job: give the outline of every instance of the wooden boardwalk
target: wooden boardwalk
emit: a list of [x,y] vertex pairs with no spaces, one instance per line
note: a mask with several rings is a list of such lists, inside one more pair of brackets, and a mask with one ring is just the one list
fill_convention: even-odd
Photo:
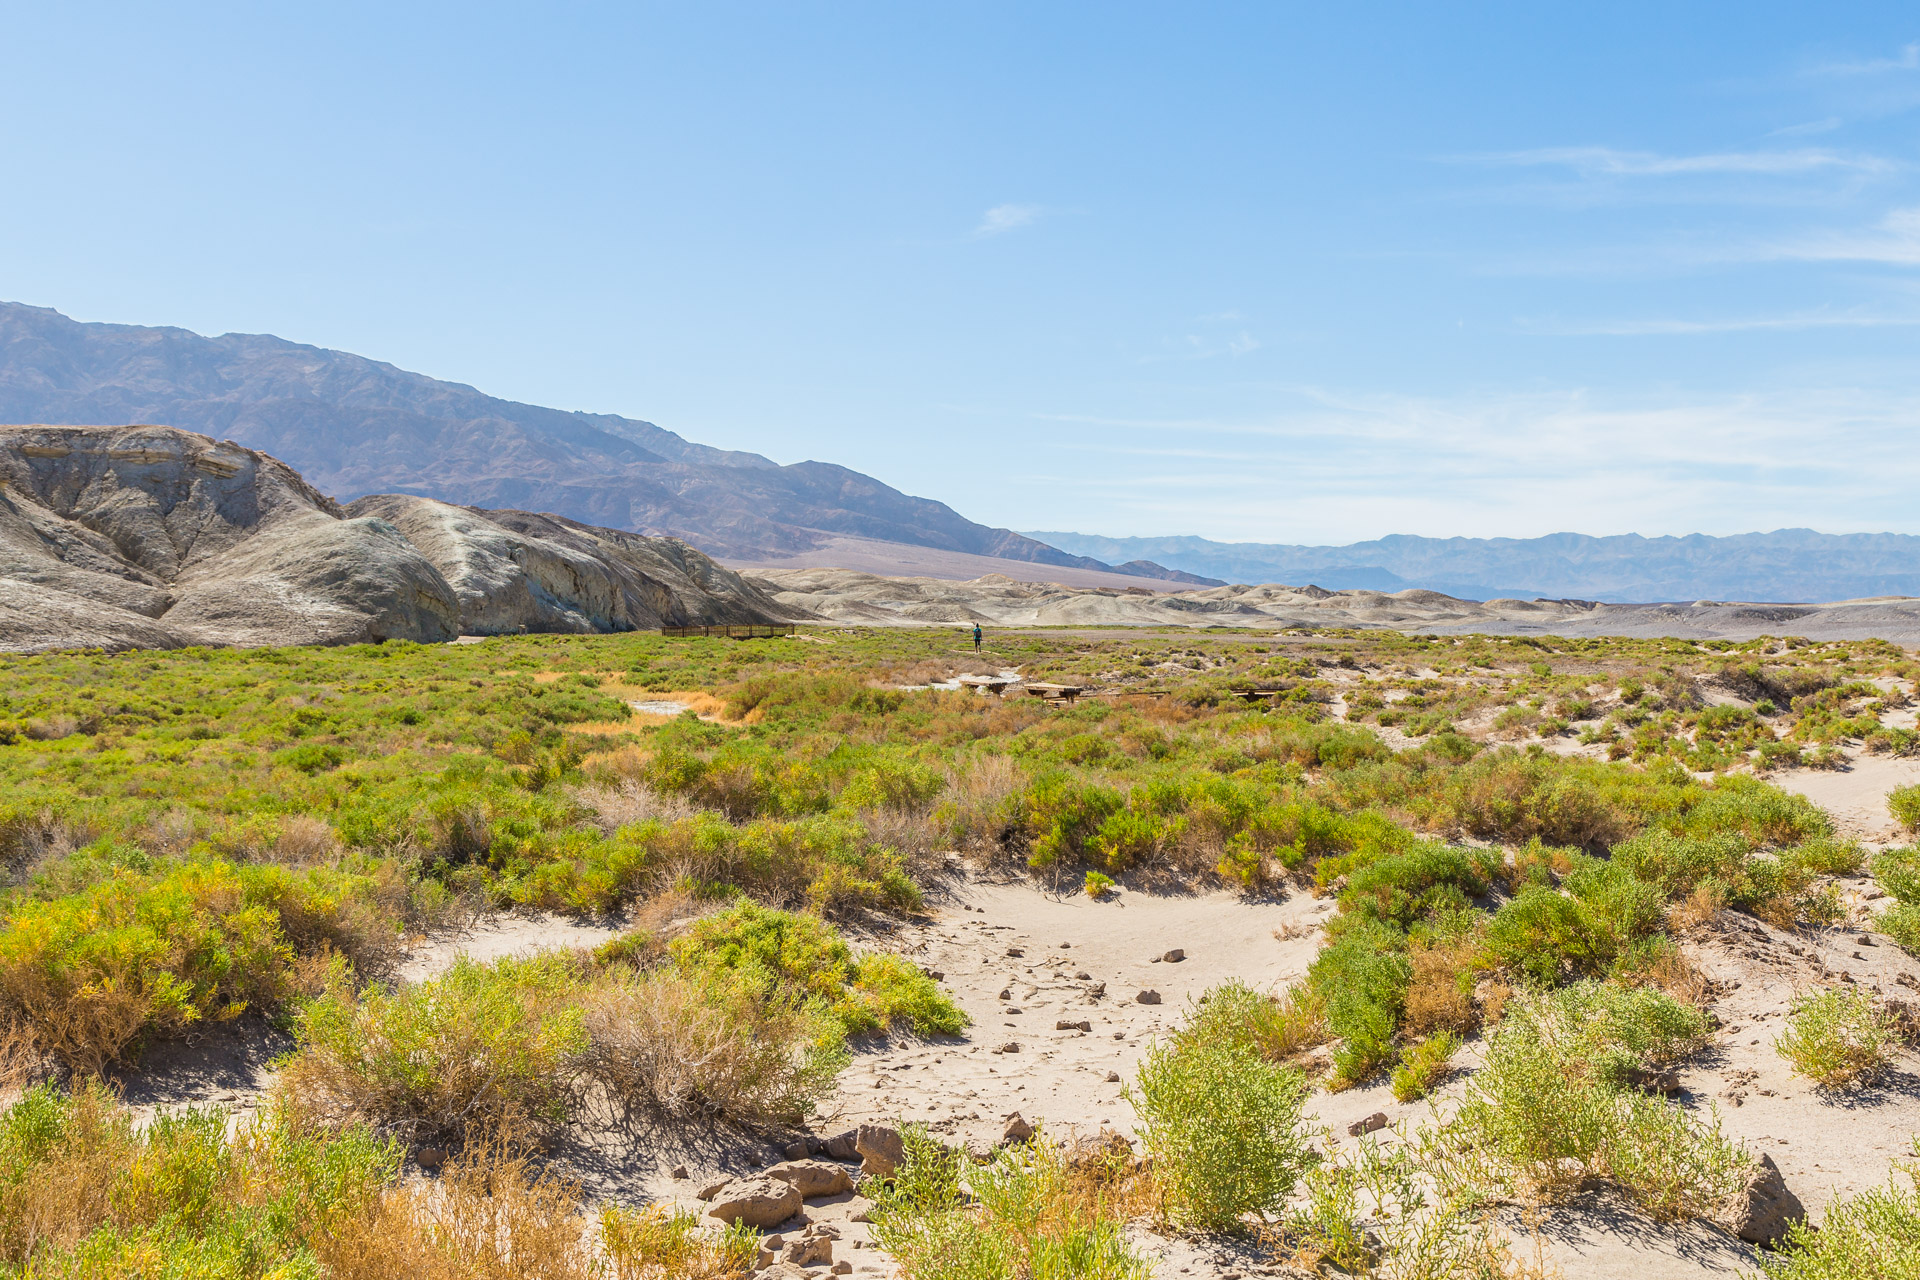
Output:
[[670,638],[711,637],[745,639],[776,638],[796,634],[795,624],[725,624],[721,625],[666,627],[659,628],[659,635]]

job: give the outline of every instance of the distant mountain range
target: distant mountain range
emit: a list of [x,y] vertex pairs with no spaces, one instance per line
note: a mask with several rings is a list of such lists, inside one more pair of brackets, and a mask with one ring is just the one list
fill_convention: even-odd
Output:
[[518,404],[362,357],[259,335],[201,336],[182,329],[77,322],[50,309],[0,302],[0,424],[168,425],[232,441],[283,459],[319,489],[344,503],[374,493],[419,495],[467,506],[549,512],[588,524],[680,538],[713,555],[739,562],[782,562],[845,543],[924,549],[931,558],[959,556],[1109,575],[1193,582],[1194,577],[1145,564],[1115,566],[1064,552],[1009,530],[979,525],[938,502],[911,496],[846,467],[811,461],[783,466],[759,455],[696,444],[646,421]]
[[1887,533],[1828,535],[1801,528],[1731,536],[1599,537],[1565,533],[1530,539],[1431,538],[1399,535],[1339,547],[1217,542],[1197,537],[1113,538],[1067,532],[1032,532],[1028,536],[1073,553],[1110,560],[1149,558],[1158,564],[1236,582],[1311,584],[1332,590],[1369,589],[1390,592],[1418,586],[1467,599],[1575,599],[1635,603],[1710,600],[1770,601],[1827,601],[1885,595],[1920,595],[1920,536]]

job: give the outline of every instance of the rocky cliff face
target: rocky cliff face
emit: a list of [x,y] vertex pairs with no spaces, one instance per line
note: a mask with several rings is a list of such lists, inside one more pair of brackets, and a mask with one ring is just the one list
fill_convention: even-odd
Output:
[[435,643],[466,633],[626,630],[670,624],[776,620],[795,614],[683,543],[603,530],[524,512],[485,512],[409,497],[376,497],[344,510],[275,457],[171,427],[0,427],[0,650],[348,643],[396,638]]

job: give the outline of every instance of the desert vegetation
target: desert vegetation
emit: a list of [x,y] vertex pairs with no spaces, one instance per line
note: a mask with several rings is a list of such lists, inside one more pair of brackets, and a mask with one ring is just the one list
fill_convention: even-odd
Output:
[[[1302,1266],[1518,1268],[1487,1213],[1515,1200],[1547,1210],[1603,1185],[1650,1221],[1723,1220],[1757,1167],[1712,1115],[1645,1087],[1709,1042],[1711,992],[1688,941],[1730,917],[1799,936],[1867,919],[1847,895],[1869,870],[1884,895],[1872,926],[1908,950],[1920,945],[1920,866],[1912,847],[1869,852],[1814,804],[1769,782],[1774,770],[1920,746],[1897,722],[1920,668],[1894,645],[1317,634],[1003,634],[978,661],[940,631],[825,631],[754,644],[651,636],[512,637],[471,644],[0,657],[0,1072],[19,1095],[0,1121],[0,1264],[23,1274],[139,1273],[139,1257],[204,1257],[206,1275],[525,1274],[517,1249],[552,1274],[730,1275],[759,1247],[664,1206],[590,1205],[541,1155],[590,1120],[716,1126],[790,1138],[816,1122],[858,1054],[887,1041],[947,1042],[970,1033],[968,1015],[894,937],[940,907],[958,863],[1092,900],[1166,889],[1320,898],[1332,906],[1305,978],[1283,991],[1217,985],[1125,1080],[1139,1139],[1016,1140],[981,1163],[909,1125],[901,1172],[871,1181],[876,1234],[907,1274],[1080,1275],[1144,1275],[1130,1220],[1186,1236],[1244,1235]],[[102,1082],[138,1078],[158,1045],[213,1030],[290,1036],[269,1104],[234,1133],[213,1110],[138,1125]],[[1873,992],[1808,988],[1773,1043],[1800,1076],[1836,1093],[1874,1081],[1913,1029]],[[412,982],[398,966],[418,938],[508,912],[553,912],[618,928],[598,949],[456,963]],[[1436,1113],[1400,1144],[1331,1145],[1307,1111],[1311,1097],[1379,1085]],[[1069,706],[938,687],[976,666],[1102,690]],[[1869,1234],[1911,1196],[1896,1185],[1850,1210]],[[443,1152],[430,1195],[411,1156]],[[1889,810],[1912,831],[1912,797],[1896,790]],[[1794,1242],[1808,1268],[1838,1245]]]

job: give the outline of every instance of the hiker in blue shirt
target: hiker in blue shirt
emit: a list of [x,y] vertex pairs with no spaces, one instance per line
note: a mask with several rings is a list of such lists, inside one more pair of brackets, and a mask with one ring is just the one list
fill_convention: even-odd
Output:
[[979,624],[975,623],[972,633],[975,652],[977,653],[981,650],[982,636],[982,630]]

